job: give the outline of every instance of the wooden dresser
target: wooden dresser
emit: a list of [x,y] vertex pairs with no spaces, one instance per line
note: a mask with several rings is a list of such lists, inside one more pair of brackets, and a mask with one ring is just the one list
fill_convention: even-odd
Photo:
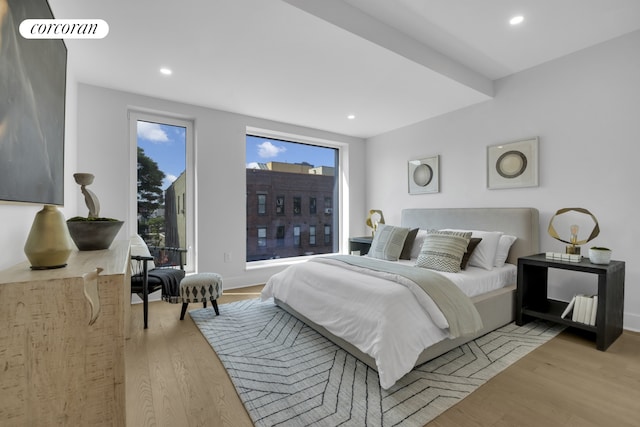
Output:
[[[0,425],[49,426],[69,425],[78,426],[125,426],[125,367],[124,340],[129,328],[130,306],[130,280],[129,241],[115,241],[109,250],[73,252],[65,268],[50,270],[33,271],[26,262],[0,272]],[[92,305],[85,293],[98,296],[100,309],[92,324]],[[90,275],[98,268],[102,269],[97,277]]]

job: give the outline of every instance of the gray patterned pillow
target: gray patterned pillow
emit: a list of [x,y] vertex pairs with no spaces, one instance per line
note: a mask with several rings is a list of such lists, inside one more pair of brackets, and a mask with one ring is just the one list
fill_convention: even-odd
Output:
[[405,228],[387,225],[383,224],[379,224],[373,239],[368,255],[370,257],[386,260],[397,261],[402,251],[405,240],[409,232],[409,228]]
[[472,232],[431,231],[426,237],[415,265],[419,267],[427,268],[440,271],[456,273],[460,271],[460,266],[462,258],[466,250],[471,237]]

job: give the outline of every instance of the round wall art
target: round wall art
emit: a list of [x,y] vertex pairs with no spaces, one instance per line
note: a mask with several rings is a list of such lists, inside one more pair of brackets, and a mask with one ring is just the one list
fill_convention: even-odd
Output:
[[433,170],[429,165],[425,164],[419,164],[415,169],[413,173],[413,180],[415,184],[421,187],[425,187],[432,181],[433,177]]
[[527,157],[522,152],[515,150],[510,150],[499,157],[496,163],[496,170],[502,177],[510,179],[522,175],[527,167]]
[[490,189],[499,189],[538,186],[538,137],[504,144],[495,145],[487,147],[487,187]]
[[412,160],[409,161],[408,166],[408,190],[410,194],[434,193],[439,192],[439,156],[434,156],[428,158]]

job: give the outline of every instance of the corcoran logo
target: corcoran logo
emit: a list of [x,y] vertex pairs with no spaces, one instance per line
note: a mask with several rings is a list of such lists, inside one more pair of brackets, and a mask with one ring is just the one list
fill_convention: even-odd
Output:
[[19,27],[20,34],[25,38],[30,39],[101,39],[107,36],[109,31],[109,27],[106,21],[99,19],[27,19],[22,21]]

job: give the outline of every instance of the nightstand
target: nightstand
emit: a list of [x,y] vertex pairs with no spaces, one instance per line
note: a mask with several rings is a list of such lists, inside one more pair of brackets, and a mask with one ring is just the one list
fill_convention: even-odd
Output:
[[349,253],[352,253],[354,251],[360,251],[360,255],[366,255],[370,249],[373,238],[372,236],[365,236],[361,237],[351,237],[349,240]]
[[[587,257],[578,262],[564,261],[546,258],[545,253],[531,256],[518,258],[517,300],[516,305],[516,325],[522,325],[535,318],[547,320],[594,333],[598,350],[606,350],[617,338],[622,333],[623,321],[624,291],[625,262],[612,260],[608,265],[592,264]],[[568,303],[547,298],[548,281],[547,281],[549,268],[590,273],[598,275],[598,297],[596,319],[595,325],[591,325],[575,322],[567,318],[560,318]]]

